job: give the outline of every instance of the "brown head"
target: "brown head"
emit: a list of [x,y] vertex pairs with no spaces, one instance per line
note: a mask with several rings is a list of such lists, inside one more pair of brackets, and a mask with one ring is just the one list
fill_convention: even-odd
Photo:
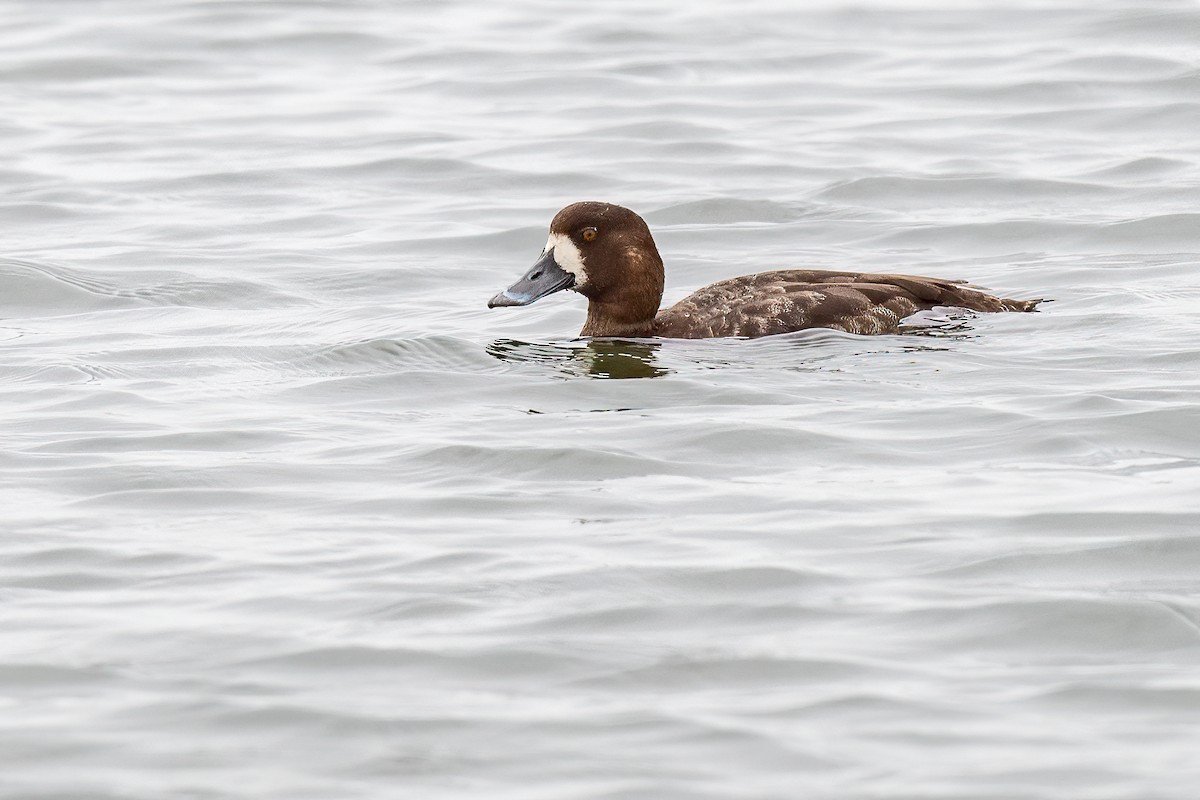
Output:
[[540,258],[524,277],[489,301],[489,307],[527,305],[549,294],[569,288],[582,294],[589,299],[588,319],[580,335],[587,336],[650,336],[663,291],[664,277],[663,264],[646,223],[639,215],[624,207],[598,202],[580,202],[565,207],[552,220],[547,244]]

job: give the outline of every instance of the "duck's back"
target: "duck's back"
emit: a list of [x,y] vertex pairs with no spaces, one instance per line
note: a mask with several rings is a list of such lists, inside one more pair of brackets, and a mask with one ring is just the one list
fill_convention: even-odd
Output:
[[1032,311],[1038,302],[1003,299],[967,286],[963,282],[904,275],[814,270],[782,270],[737,277],[706,286],[672,306],[657,313],[654,325],[654,335],[676,338],[701,338],[731,336],[760,337],[810,328],[830,328],[858,334],[895,333],[901,320],[920,310],[946,305],[984,312]]

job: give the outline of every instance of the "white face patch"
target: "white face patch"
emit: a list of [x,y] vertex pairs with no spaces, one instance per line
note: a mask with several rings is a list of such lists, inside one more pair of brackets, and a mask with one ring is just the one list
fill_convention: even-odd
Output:
[[555,262],[565,271],[573,275],[575,279],[574,289],[579,289],[586,285],[587,277],[582,255],[568,235],[559,233],[550,233],[543,255],[553,248]]

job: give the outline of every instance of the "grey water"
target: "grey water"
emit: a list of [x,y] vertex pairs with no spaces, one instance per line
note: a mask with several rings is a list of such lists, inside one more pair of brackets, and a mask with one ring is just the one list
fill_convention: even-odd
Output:
[[[704,2],[86,0],[5,0],[0,6],[0,790],[5,800],[215,798],[787,798],[1192,800],[1200,781],[1200,5],[1189,2],[886,3]],[[722,277],[784,267],[863,269],[966,279],[1010,297],[1052,299],[1039,314],[931,315],[902,335],[867,337],[817,330],[751,341],[579,341],[583,299],[565,292],[523,309],[486,309],[486,301],[533,263],[557,208],[585,198],[621,203],[647,216],[667,265],[667,302]]]

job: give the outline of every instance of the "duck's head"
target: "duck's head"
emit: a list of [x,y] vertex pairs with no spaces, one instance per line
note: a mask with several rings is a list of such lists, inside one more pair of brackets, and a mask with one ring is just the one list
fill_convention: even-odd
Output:
[[598,314],[617,323],[628,324],[653,319],[661,300],[663,285],[663,265],[648,227],[638,214],[620,206],[597,202],[581,202],[564,207],[552,220],[548,240],[540,257],[522,278],[489,301],[489,307],[527,305],[541,298],[564,289],[572,289],[589,298],[589,326]]

